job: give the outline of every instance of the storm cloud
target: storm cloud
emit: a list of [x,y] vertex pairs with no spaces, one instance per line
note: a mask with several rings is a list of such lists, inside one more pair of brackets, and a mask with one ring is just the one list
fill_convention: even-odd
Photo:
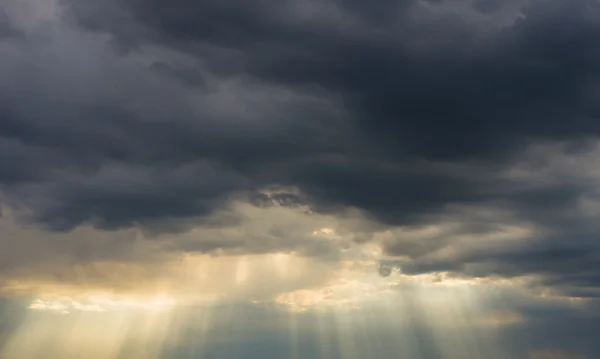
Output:
[[315,216],[337,216],[339,229],[358,242],[376,242],[407,275],[445,271],[468,277],[536,277],[540,286],[555,288],[576,297],[598,297],[600,285],[600,224],[600,164],[597,160],[600,131],[600,5],[594,0],[496,1],[403,1],[229,0],[219,2],[134,0],[31,2],[30,8],[11,0],[0,7],[0,202],[21,222],[55,233],[65,233],[87,225],[104,232],[139,228],[157,236],[183,232],[197,224],[225,231],[165,245],[169,251],[259,253],[284,250],[336,259],[348,242],[321,242],[301,234],[286,236],[285,229],[270,229],[241,238],[226,231],[244,221],[244,216],[217,217],[234,202],[248,202],[259,208],[283,207]]
[[2,82],[7,90],[2,97],[2,154],[2,185],[11,200],[28,205],[36,221],[63,230],[91,221],[100,227],[115,228],[162,218],[209,214],[232,194],[252,192],[272,184],[300,188],[319,210],[338,210],[351,205],[388,224],[410,224],[453,204],[469,205],[501,200],[516,208],[535,206],[563,207],[589,189],[580,183],[541,188],[501,177],[526,147],[543,140],[569,144],[576,151],[595,138],[598,131],[598,5],[592,1],[545,1],[514,8],[511,18],[502,9],[486,11],[462,2],[387,1],[382,7],[360,2],[260,1],[251,5],[234,1],[211,4],[144,2],[130,0],[104,3],[59,1],[56,10],[63,21],[43,23],[29,30],[25,39],[3,40]]

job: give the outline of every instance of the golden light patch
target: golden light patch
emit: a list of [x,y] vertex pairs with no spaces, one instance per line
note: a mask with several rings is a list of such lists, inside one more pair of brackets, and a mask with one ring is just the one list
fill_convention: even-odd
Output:
[[[316,260],[289,253],[274,253],[272,254],[236,256],[216,256],[196,254],[185,254],[167,263],[146,268],[141,264],[132,264],[97,262],[78,266],[75,271],[70,267],[49,269],[44,276],[16,278],[5,284],[4,289],[15,293],[20,292],[34,298],[30,306],[30,310],[43,311],[97,311],[112,310],[116,308],[157,308],[161,306],[175,303],[200,303],[224,300],[269,301],[284,293],[324,285],[335,273],[338,263]],[[64,272],[70,276],[59,275]]]
[[81,300],[76,300],[69,297],[49,298],[37,298],[30,304],[28,308],[33,310],[54,312],[69,313],[74,311],[83,312],[103,312],[121,310],[138,310],[155,311],[168,310],[174,308],[177,304],[176,300],[166,295],[158,295],[148,298],[120,297],[108,294],[102,295],[93,295]]
[[332,237],[338,237],[336,234],[335,230],[333,228],[323,227],[325,228],[320,228],[318,229],[313,231],[312,234],[313,236]]

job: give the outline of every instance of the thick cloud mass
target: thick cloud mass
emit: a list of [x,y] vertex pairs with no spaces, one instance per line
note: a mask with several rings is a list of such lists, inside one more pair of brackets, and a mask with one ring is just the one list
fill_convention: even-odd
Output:
[[[453,229],[413,241],[401,233],[384,241],[385,254],[405,257],[404,271],[416,273],[448,269],[472,276],[542,274],[546,283],[564,286],[585,296],[594,295],[600,283],[598,233],[598,164],[595,157],[600,126],[600,6],[593,0],[499,1],[323,1],[303,0],[217,1],[62,0],[55,4],[35,0],[28,9],[10,0],[0,13],[0,202],[21,214],[20,218],[59,232],[87,224],[103,229],[142,227],[166,230],[177,229],[175,222],[209,217],[233,200],[247,200],[260,207],[275,204],[294,207],[308,204],[314,213],[344,215],[357,208],[371,224],[352,227],[360,241],[377,237],[375,232],[405,230],[454,223]],[[461,246],[467,237],[484,238],[505,225],[532,229],[520,243]],[[290,188],[296,191],[267,198],[261,192],[269,188]]]
[[223,357],[344,357],[583,359],[600,358],[597,341],[600,289],[600,7],[598,0],[171,0],[1,0],[0,9],[0,358],[79,358],[83,351],[100,358]]

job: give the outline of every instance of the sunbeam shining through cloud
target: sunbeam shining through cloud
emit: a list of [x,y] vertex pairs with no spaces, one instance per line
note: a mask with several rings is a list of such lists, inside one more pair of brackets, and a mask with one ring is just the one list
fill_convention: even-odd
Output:
[[596,0],[170,0],[1,0],[0,5],[0,359],[392,359],[600,359],[600,92],[600,3]]

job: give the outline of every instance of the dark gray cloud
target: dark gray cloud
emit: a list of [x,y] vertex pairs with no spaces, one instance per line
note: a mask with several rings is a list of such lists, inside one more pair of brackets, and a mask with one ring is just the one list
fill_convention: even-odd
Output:
[[407,242],[406,245],[389,248],[396,253],[412,258],[404,261],[386,261],[382,262],[383,267],[387,268],[387,274],[394,266],[408,274],[415,274],[442,271],[448,271],[456,273],[460,276],[479,277],[507,277],[511,278],[534,275],[539,277],[530,283],[531,288],[536,290],[550,287],[562,294],[585,298],[598,298],[600,294],[599,286],[600,282],[600,277],[597,269],[600,262],[597,239],[589,238],[565,237],[536,239],[529,243],[510,248],[499,247],[482,250],[466,250],[455,257],[440,259],[427,258],[426,255],[442,248],[453,246],[450,239],[443,243],[423,244]]
[[[514,23],[502,26],[494,16],[502,7],[481,18],[474,11],[458,16],[465,5],[461,2],[435,4],[415,1],[387,2],[379,7],[362,1],[335,2],[265,1],[249,4],[233,1],[216,4],[191,4],[183,0],[167,9],[159,2],[142,2],[130,0],[96,4],[89,2],[63,2],[72,18],[86,29],[111,34],[112,40],[129,44],[129,54],[154,44],[192,56],[202,69],[175,69],[163,61],[150,64],[151,69],[202,88],[211,82],[206,77],[231,78],[240,77],[269,91],[287,91],[298,99],[279,107],[272,101],[266,112],[228,114],[239,118],[223,126],[223,112],[195,114],[189,105],[167,98],[155,98],[175,112],[136,114],[123,108],[127,101],[151,100],[135,88],[123,95],[133,97],[85,109],[104,130],[92,130],[86,139],[64,130],[54,134],[39,126],[27,127],[20,116],[13,116],[12,134],[38,142],[53,141],[68,149],[89,152],[92,161],[102,159],[154,165],[184,163],[207,157],[251,180],[221,189],[225,192],[272,184],[298,186],[325,209],[332,206],[357,206],[388,223],[409,223],[423,215],[443,209],[446,204],[504,200],[517,207],[530,205],[561,206],[584,191],[584,187],[513,190],[511,182],[498,180],[488,166],[481,166],[476,174],[449,174],[436,168],[435,161],[496,161],[497,166],[505,165],[524,146],[535,140],[582,141],[598,132],[597,115],[598,13],[597,3],[589,1],[561,1],[541,2],[514,9]],[[414,168],[415,158],[435,162],[426,169]],[[110,131],[118,132],[122,138],[101,136]],[[261,124],[249,118],[272,117]],[[315,94],[314,90],[323,101],[315,104]]]
[[[59,1],[63,14],[38,22],[0,21],[24,35],[0,40],[0,187],[5,205],[28,208],[29,220],[55,230],[68,230],[86,222],[103,229],[153,225],[187,217],[208,216],[232,199],[250,195],[256,205],[309,203],[315,212],[340,213],[353,206],[383,225],[416,228],[455,219],[462,223],[460,234],[487,234],[503,223],[524,223],[547,231],[519,247],[465,250],[455,257],[433,260],[426,255],[453,245],[453,235],[430,243],[404,242],[401,238],[386,247],[389,254],[409,256],[412,261],[403,269],[414,272],[448,269],[474,275],[543,274],[547,280],[583,290],[599,286],[597,230],[595,163],[587,164],[600,131],[598,99],[600,92],[600,6],[593,0],[506,1],[276,1],[222,1],[218,2],[113,0],[101,1]],[[268,198],[256,193],[273,186],[298,188],[301,193]],[[466,218],[470,209],[501,210],[507,216],[480,220]],[[529,151],[539,144],[562,145],[541,154]],[[567,158],[558,164],[551,162],[554,155]]]
[[[231,67],[228,73],[250,75],[264,81],[277,82],[288,86],[321,88],[342,96],[343,105],[351,110],[354,123],[366,142],[375,141],[378,149],[392,156],[406,153],[436,159],[456,159],[504,154],[512,147],[537,137],[567,139],[599,130],[593,118],[598,114],[593,88],[597,83],[597,4],[592,1],[546,1],[521,9],[524,18],[507,27],[494,29],[492,20],[482,27],[450,11],[434,11],[420,1],[387,1],[376,6],[363,1],[331,2],[261,2],[247,6],[231,0],[223,4],[190,5],[185,1],[178,2],[175,10],[165,10],[160,2],[119,1],[113,6],[101,5],[106,12],[93,12],[84,5],[79,18],[90,28],[109,31],[117,37],[130,37],[130,26],[145,28],[147,36],[138,40],[137,45],[157,41],[202,55],[212,47],[224,47],[242,63]],[[304,3],[319,7],[320,13],[332,13],[326,21],[314,16],[309,17],[298,9]],[[123,19],[110,16],[117,8],[133,16]],[[339,14],[337,19],[331,9],[334,5]]]

